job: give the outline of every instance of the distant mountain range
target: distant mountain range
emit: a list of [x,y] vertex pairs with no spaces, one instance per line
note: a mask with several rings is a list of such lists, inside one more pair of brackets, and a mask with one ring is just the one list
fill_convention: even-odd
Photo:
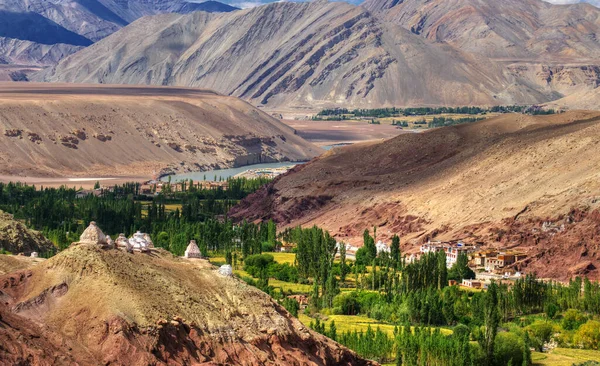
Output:
[[180,0],[67,0],[0,0],[0,58],[4,63],[43,66],[54,64],[62,58],[111,34],[144,16],[166,13],[188,13],[197,11],[216,12],[225,12],[237,10],[237,8],[215,1],[199,3]]
[[600,10],[588,4],[557,6],[538,0],[507,0],[499,2],[468,0],[368,0],[362,8],[339,2],[279,3],[217,16],[201,13],[183,15],[169,14],[139,20],[117,33],[75,54],[37,76],[37,80],[70,82],[175,85],[209,88],[271,107],[303,107],[316,108],[336,105],[365,107],[418,105],[513,104],[545,103],[575,93],[593,89],[600,85],[600,43],[594,34],[600,33]]

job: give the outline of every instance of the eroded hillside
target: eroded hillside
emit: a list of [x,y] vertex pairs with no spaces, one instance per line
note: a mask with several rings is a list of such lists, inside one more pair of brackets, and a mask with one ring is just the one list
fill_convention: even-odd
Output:
[[229,167],[261,162],[288,161],[305,161],[319,154],[321,150],[295,135],[294,130],[237,98],[223,96],[211,91],[189,89],[103,86],[32,84],[0,84],[0,174],[31,176],[151,176],[159,173],[197,171],[213,167]]
[[321,1],[306,3],[277,3],[225,14],[196,13],[185,15],[168,14],[139,20],[119,32],[64,60],[55,67],[36,76],[38,80],[71,82],[179,85],[209,88],[248,100],[255,104],[316,108],[332,104],[357,106],[448,104],[464,105],[475,104],[529,104],[555,99],[553,88],[521,80],[520,76],[482,57],[474,56],[441,44],[434,44],[401,27],[384,22],[362,8],[339,2],[331,3]]
[[[343,365],[371,365],[344,347],[306,328],[266,294],[236,278],[219,275],[217,269],[204,260],[187,260],[176,258],[163,250],[154,250],[149,254],[123,252],[115,249],[103,250],[92,244],[82,244],[71,248],[30,269],[0,278],[3,302],[7,307],[0,308],[9,326],[0,328],[0,336],[3,343],[0,353],[1,358],[15,363],[25,359],[44,356],[48,364],[61,353],[65,364],[72,360],[85,364],[165,365],[175,362],[182,364]],[[16,328],[22,335],[39,341],[18,342]],[[47,347],[48,352],[39,355],[39,347]],[[50,344],[39,346],[42,341]]]
[[586,274],[599,278],[600,253],[595,242],[599,234],[598,198],[600,162],[595,158],[599,153],[600,114],[596,112],[570,112],[558,115],[539,117],[511,114],[480,122],[432,130],[417,134],[405,134],[384,142],[358,145],[334,150],[307,164],[300,166],[244,201],[231,214],[239,218],[270,218],[287,225],[318,225],[329,230],[340,239],[359,243],[363,229],[378,226],[378,237],[385,239],[395,233],[402,235],[406,251],[429,238],[459,239],[502,248],[520,247],[530,255],[527,265],[545,276],[568,278],[572,274]]

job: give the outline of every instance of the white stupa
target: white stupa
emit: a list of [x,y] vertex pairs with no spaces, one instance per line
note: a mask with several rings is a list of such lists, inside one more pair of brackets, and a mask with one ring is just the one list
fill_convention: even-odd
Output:
[[153,241],[151,239],[150,235],[144,232],[143,237],[146,242],[148,246],[148,248],[154,248]]
[[146,234],[142,233],[138,230],[130,239],[129,237],[129,242],[131,245],[134,251],[146,252],[150,250],[151,247],[150,247],[148,243],[144,237]]
[[103,246],[107,246],[108,245],[106,237],[102,231],[93,220],[88,227],[84,231],[80,237],[80,241],[76,244],[95,244]]
[[133,248],[129,241],[125,235],[121,233],[115,241],[117,249],[119,249],[124,250],[128,252],[132,252]]
[[202,253],[201,253],[197,244],[195,240],[191,240],[185,251],[184,256],[186,258],[202,258]]
[[219,274],[225,276],[231,276],[233,275],[233,271],[231,265],[227,264],[225,264],[220,267],[218,271]]
[[108,248],[113,249],[116,247],[114,242],[110,236],[106,236],[106,240]]
[[30,258],[38,258],[39,254],[38,256],[38,252],[32,252],[30,256],[32,257]]

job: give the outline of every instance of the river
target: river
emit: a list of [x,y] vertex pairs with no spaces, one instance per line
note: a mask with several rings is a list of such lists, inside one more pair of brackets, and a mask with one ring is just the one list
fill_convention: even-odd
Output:
[[302,164],[304,162],[279,162],[277,163],[265,163],[249,165],[241,167],[206,171],[202,172],[196,172],[172,175],[161,178],[162,181],[168,181],[170,177],[171,182],[177,182],[185,180],[204,181],[215,181],[215,176],[217,181],[224,180],[251,169],[260,169],[277,168]]

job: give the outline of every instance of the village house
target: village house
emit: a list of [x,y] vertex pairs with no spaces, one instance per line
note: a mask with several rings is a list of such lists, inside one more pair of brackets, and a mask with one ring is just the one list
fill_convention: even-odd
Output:
[[486,289],[488,285],[484,282],[479,280],[463,279],[463,280],[460,286],[463,287],[467,288],[480,289]]
[[421,245],[420,250],[422,254],[432,253],[445,252],[446,256],[446,264],[449,269],[457,262],[458,257],[460,253],[470,253],[474,251],[476,247],[467,245],[461,242],[448,242],[444,243],[440,242],[433,242],[429,241],[428,243]]
[[280,247],[279,251],[283,253],[291,253],[295,247],[294,245],[290,244],[282,244]]

